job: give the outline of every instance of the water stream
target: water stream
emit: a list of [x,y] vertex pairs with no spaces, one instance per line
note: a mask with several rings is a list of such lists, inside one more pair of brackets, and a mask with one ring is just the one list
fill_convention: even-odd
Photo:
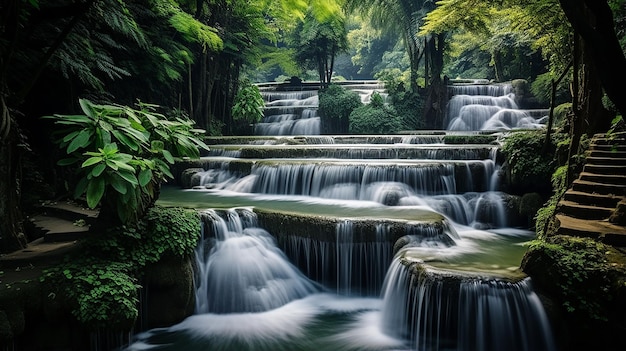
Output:
[[[507,204],[514,198],[501,191],[497,145],[452,146],[444,143],[441,134],[395,136],[328,136],[315,138],[263,139],[241,144],[220,139],[197,165],[203,169],[190,176],[190,188],[164,187],[159,202],[163,205],[182,205],[202,211],[202,239],[196,250],[196,313],[177,325],[142,332],[126,350],[416,350],[425,351],[474,350],[555,351],[547,317],[529,279],[518,268],[527,243],[535,234],[517,226]],[[287,214],[292,219],[273,223],[267,213]],[[286,98],[273,97],[277,102]]]

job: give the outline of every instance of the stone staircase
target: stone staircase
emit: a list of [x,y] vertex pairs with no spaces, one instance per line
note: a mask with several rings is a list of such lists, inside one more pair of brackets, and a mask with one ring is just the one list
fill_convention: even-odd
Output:
[[614,246],[626,246],[626,227],[615,222],[616,210],[622,207],[626,199],[626,133],[615,133],[611,139],[602,134],[595,135],[592,139],[584,168],[579,177],[566,192],[557,207],[556,217],[560,224],[557,234],[585,237],[590,237]]
[[40,206],[37,214],[30,217],[25,225],[25,230],[31,240],[24,249],[0,256],[0,268],[16,268],[35,265],[43,261],[48,262],[55,259],[60,259],[65,253],[76,248],[77,241],[89,234],[90,223],[97,217],[99,211],[87,209],[74,202],[64,201],[46,203]]

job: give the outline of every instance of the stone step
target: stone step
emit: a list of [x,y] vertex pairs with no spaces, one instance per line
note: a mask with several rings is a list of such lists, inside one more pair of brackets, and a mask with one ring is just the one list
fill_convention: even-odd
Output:
[[621,151],[601,150],[593,150],[589,151],[589,157],[607,157],[625,160],[624,162],[626,163],[626,151]]
[[586,157],[586,164],[599,165],[621,166],[626,164],[626,159],[624,159],[616,157],[599,157],[590,156]]
[[76,241],[64,242],[45,242],[43,237],[29,243],[25,249],[20,250],[0,256],[0,267],[5,268],[12,268],[25,267],[43,262],[50,264],[54,262],[61,261],[70,251],[76,251],[79,247]]
[[78,203],[71,201],[58,201],[56,202],[49,202],[42,204],[39,208],[39,212],[43,215],[52,216],[70,221],[74,221],[82,219],[88,222],[97,218],[99,211],[90,209],[82,206]]
[[626,193],[626,186],[617,184],[612,184],[608,183],[585,180],[581,176],[581,179],[574,180],[572,186],[572,190],[577,191],[584,192],[592,194],[603,194],[607,195],[611,194],[619,196],[624,196]]
[[604,184],[610,185],[614,185],[619,188],[623,188],[614,194],[622,194],[626,186],[626,175],[612,175],[598,174],[586,172],[581,172],[578,179],[585,181]]
[[30,218],[30,220],[33,226],[43,232],[43,240],[46,242],[66,242],[78,240],[89,235],[89,224],[85,221],[80,219],[75,221],[66,220],[61,218],[44,215],[37,215]]
[[578,203],[584,205],[592,205],[609,208],[615,208],[620,200],[625,198],[621,196],[617,196],[610,194],[596,194],[585,192],[581,192],[570,189],[565,192],[563,198],[564,200]]
[[615,151],[622,152],[626,151],[626,145],[622,144],[603,144],[591,143],[589,148],[591,149],[589,150],[610,151]]
[[605,165],[585,164],[583,170],[584,172],[600,174],[618,175],[622,175],[626,174],[626,164],[618,165]]
[[589,220],[593,220],[608,219],[613,212],[615,208],[610,208],[594,206],[585,205],[575,202],[563,200],[559,202],[557,207],[557,211],[563,214],[576,218]]
[[560,224],[556,234],[563,235],[567,235],[581,237],[587,237],[599,240],[606,244],[610,245],[623,247],[626,246],[626,228],[615,225],[607,221],[593,221],[580,219],[562,214],[557,214],[556,217]]
[[616,132],[608,136],[605,134],[596,134],[591,138],[592,142],[603,143],[613,143],[618,142],[625,143],[626,141],[626,132]]

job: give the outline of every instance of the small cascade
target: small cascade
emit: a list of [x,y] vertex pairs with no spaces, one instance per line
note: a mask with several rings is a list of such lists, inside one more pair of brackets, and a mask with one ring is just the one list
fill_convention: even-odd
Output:
[[419,260],[403,258],[406,251],[401,251],[395,258],[388,272],[382,294],[384,302],[383,313],[383,324],[387,333],[411,340],[413,349],[435,351],[442,350],[475,350],[490,351],[509,350],[513,351],[556,350],[546,315],[537,295],[533,292],[529,278],[515,281],[468,275],[462,273],[428,268]]
[[452,96],[448,104],[447,114],[448,124],[447,129],[457,131],[499,130],[522,129],[536,129],[544,127],[540,120],[547,114],[547,110],[522,110],[518,108],[511,84],[463,84],[465,85],[451,85],[450,90]]
[[405,235],[396,241],[389,231],[389,224],[379,223],[375,225],[375,237],[371,240],[357,239],[358,230],[352,221],[342,220],[336,224],[336,239],[332,241],[325,241],[314,238],[297,235],[292,235],[281,239],[280,246],[288,257],[306,276],[341,295],[354,296],[378,296],[381,290],[385,276],[396,246],[418,242],[427,243],[433,247],[447,247],[455,245],[455,240],[459,238],[455,231],[445,223],[442,227],[432,225],[428,223],[418,223],[408,222],[404,224]]
[[228,210],[222,216],[212,209],[202,213],[202,239],[196,251],[196,313],[216,313],[220,314],[235,313],[263,312],[280,307],[290,302],[320,291],[318,287],[299,272],[276,246],[273,237],[266,231],[258,227],[254,213],[248,210]]
[[[261,94],[265,102],[265,115],[261,123],[255,124],[254,135],[320,135],[320,118],[317,113],[318,102],[319,103],[316,86],[308,85],[301,85],[300,88],[309,90],[298,90],[278,91],[276,86],[264,87],[261,88]],[[354,91],[359,94],[363,104],[369,103],[371,96],[374,92],[379,92],[386,98],[383,85],[376,81],[360,81],[358,82],[345,82],[339,83],[347,89]]]

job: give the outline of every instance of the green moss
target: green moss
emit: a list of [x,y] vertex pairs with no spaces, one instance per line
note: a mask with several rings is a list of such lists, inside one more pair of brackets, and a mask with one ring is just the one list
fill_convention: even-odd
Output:
[[537,240],[532,243],[523,261],[522,266],[538,285],[560,301],[564,310],[577,319],[591,321],[608,321],[620,309],[623,313],[624,305],[622,301],[626,288],[626,269],[624,255],[616,249],[588,238],[583,238],[564,236],[554,236],[541,240]]
[[135,226],[127,226],[112,229],[88,239],[84,242],[80,253],[68,258],[63,264],[45,271],[41,279],[50,296],[64,300],[62,303],[69,305],[73,314],[78,321],[93,329],[105,327],[110,330],[129,330],[138,316],[137,304],[138,272],[149,263],[154,263],[165,257],[185,257],[191,254],[196,246],[200,230],[200,225],[197,212],[179,208],[167,208],[155,206],[149,210],[144,218]]
[[497,141],[497,137],[493,135],[446,135],[444,138],[444,143],[447,144],[491,144]]

